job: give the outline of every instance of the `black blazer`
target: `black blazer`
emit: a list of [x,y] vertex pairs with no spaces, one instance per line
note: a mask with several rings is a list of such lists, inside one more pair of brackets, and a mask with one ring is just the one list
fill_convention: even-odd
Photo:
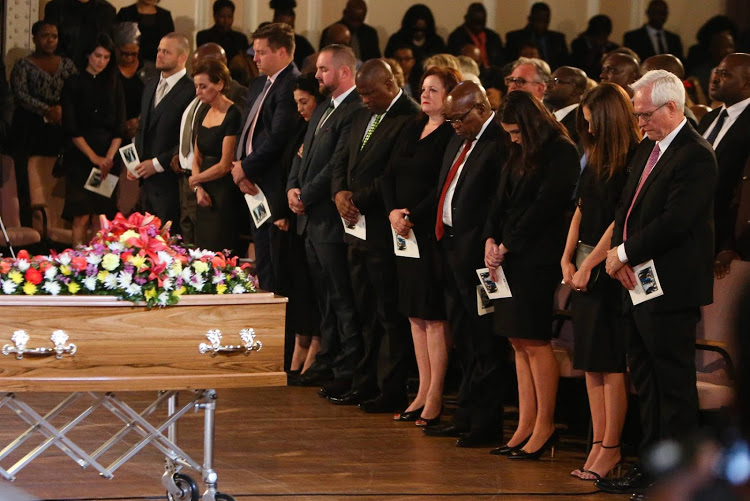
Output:
[[514,266],[525,267],[553,266],[559,263],[563,251],[568,228],[567,214],[574,188],[580,172],[580,167],[577,149],[569,139],[563,136],[558,136],[551,139],[541,148],[534,171],[526,174],[511,184],[512,166],[508,165],[503,170],[496,196],[485,225],[483,242],[488,238],[494,238],[497,244],[504,244],[508,249],[508,258],[513,261]]
[[[359,54],[357,54],[358,58],[363,62],[374,58],[380,58],[381,54],[378,35],[376,30],[367,24],[363,24],[356,32],[348,25],[353,37],[355,33],[359,43]],[[326,28],[321,35],[319,46],[322,50],[328,28]],[[346,24],[342,18],[338,23],[346,25]]]
[[[631,49],[636,52],[642,61],[654,55],[655,51],[647,30],[646,25],[640,28],[625,33],[623,45]],[[683,49],[681,39],[677,34],[664,30],[664,33],[667,45],[667,52],[683,60]]]
[[578,145],[579,141],[579,137],[578,132],[576,126],[576,122],[577,118],[578,108],[575,108],[569,112],[560,122],[567,130],[573,142]]
[[[712,303],[714,242],[713,221],[713,200],[717,177],[716,159],[710,145],[691,127],[686,123],[661,158],[641,189],[628,220],[628,238],[624,246],[630,265],[634,266],[653,259],[665,295],[640,304],[636,308],[647,308],[651,311],[664,311],[696,307]],[[644,138],[628,166],[630,174],[616,212],[612,246],[617,246],[622,243],[625,219],[644,169],[655,142]],[[626,304],[632,304],[624,291]]]
[[294,64],[290,63],[279,75],[269,90],[258,116],[252,139],[253,150],[251,155],[245,156],[247,136],[250,132],[245,130],[248,115],[256,99],[260,99],[266,82],[266,76],[260,76],[251,82],[238,141],[239,159],[246,177],[261,187],[271,206],[278,206],[285,198],[283,187],[286,180],[282,180],[280,160],[290,134],[294,130],[297,118],[297,107],[292,95],[299,72]]
[[334,165],[341,163],[347,154],[353,115],[363,108],[362,101],[358,93],[354,89],[330,115],[316,136],[315,131],[330,102],[326,100],[318,106],[311,117],[303,145],[303,156],[294,160],[286,187],[286,191],[298,187],[301,191],[301,200],[305,205],[305,213],[297,216],[297,230],[300,235],[305,233],[310,240],[321,243],[343,243],[343,227],[341,219],[331,196],[331,181]]
[[[502,66],[505,62],[505,58],[502,41],[500,35],[491,29],[485,28],[486,38],[486,49],[490,66]],[[447,44],[449,52],[455,55],[460,55],[462,47],[468,44],[474,44],[474,43],[465,26],[462,25],[458,27],[449,35]]]
[[353,195],[353,203],[366,218],[367,240],[364,241],[344,233],[344,241],[364,248],[386,250],[392,248],[392,237],[390,225],[383,201],[380,183],[397,138],[405,125],[417,115],[421,108],[403,92],[401,97],[396,101],[375,130],[365,146],[360,151],[360,147],[371,117],[370,111],[365,108],[355,111],[352,120],[350,136],[346,153],[333,167],[331,191],[334,196],[340,191],[351,191]]
[[[743,169],[750,154],[750,141],[748,141],[748,132],[750,128],[750,105],[739,116],[724,136],[715,151],[718,167],[718,179],[714,207],[716,253],[726,250],[735,250],[734,235],[737,213],[738,198],[737,193],[741,181]],[[698,133],[704,135],[721,111],[721,107],[705,115],[698,126]]]
[[746,261],[750,261],[750,157],[746,162],[737,195],[737,203],[738,209],[735,230],[735,248],[742,258]]
[[[540,54],[549,64],[553,71],[558,67],[567,64],[569,55],[564,33],[548,30],[545,36],[545,43],[547,50],[546,58],[542,51],[542,47],[539,47]],[[506,35],[506,59],[509,61],[515,61],[519,56],[520,49],[522,44],[527,41],[534,40],[534,36],[530,27],[528,26],[524,29],[508,32]]]

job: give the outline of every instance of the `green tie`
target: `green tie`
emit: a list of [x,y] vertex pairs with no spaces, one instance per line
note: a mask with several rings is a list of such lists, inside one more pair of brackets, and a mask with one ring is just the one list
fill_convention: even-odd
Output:
[[368,130],[363,140],[360,150],[362,150],[378,126],[382,117],[382,114],[376,114],[374,120],[372,124]]

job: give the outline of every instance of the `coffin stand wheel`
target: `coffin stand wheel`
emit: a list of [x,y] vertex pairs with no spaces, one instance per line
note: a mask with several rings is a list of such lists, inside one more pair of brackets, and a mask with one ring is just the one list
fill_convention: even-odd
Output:
[[181,492],[180,496],[175,496],[167,492],[167,499],[170,501],[199,501],[200,497],[200,493],[199,488],[195,481],[190,476],[180,473],[175,473],[173,476],[174,483]]
[[215,500],[218,501],[236,501],[235,498],[230,495],[223,493],[217,493],[215,496]]

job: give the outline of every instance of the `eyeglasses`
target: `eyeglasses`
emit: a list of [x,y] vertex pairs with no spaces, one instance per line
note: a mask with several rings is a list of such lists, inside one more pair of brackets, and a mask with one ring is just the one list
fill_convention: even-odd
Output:
[[131,52],[121,51],[120,54],[123,57],[135,57],[139,56],[139,52]]
[[508,87],[514,84],[520,87],[522,87],[528,83],[537,84],[542,84],[545,82],[535,81],[528,81],[524,78],[520,77],[505,77],[504,82]]
[[575,85],[575,83],[570,81],[562,80],[557,77],[553,77],[549,80],[548,84],[563,85],[561,84],[571,85]]
[[463,122],[463,121],[471,112],[477,105],[478,104],[474,104],[468,111],[459,118],[455,118],[451,119],[452,118],[445,117],[445,121],[450,124],[464,123]]
[[666,102],[656,108],[650,112],[637,113],[633,113],[633,115],[636,119],[637,121],[641,119],[643,119],[647,124],[651,119],[653,114],[661,108],[667,105],[670,102]]
[[717,67],[712,69],[712,74],[719,77],[723,79],[729,78],[733,75],[732,74],[726,70]]

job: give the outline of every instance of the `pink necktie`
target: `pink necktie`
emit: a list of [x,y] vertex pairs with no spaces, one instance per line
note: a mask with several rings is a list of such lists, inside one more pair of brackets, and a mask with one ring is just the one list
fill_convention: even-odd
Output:
[[659,158],[660,150],[658,143],[656,143],[649,157],[645,168],[642,174],[636,191],[626,215],[623,231],[623,242],[627,240],[627,227],[628,219],[642,187],[655,166]]

